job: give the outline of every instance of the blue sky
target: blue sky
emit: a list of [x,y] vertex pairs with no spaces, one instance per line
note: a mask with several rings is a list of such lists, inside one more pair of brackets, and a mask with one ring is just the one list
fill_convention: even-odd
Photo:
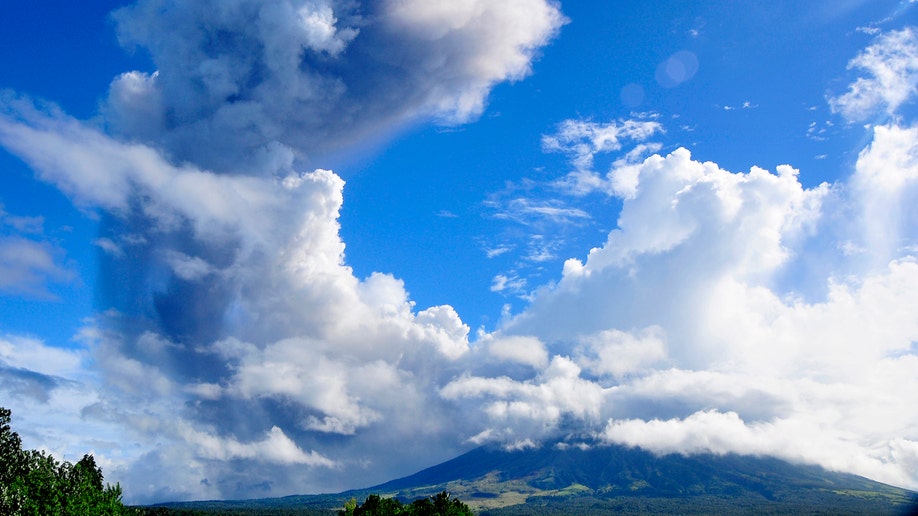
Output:
[[918,422],[914,415],[918,354],[916,237],[918,40],[914,1],[687,3],[424,2],[411,0],[378,2],[141,0],[74,7],[58,1],[31,2],[8,10],[0,37],[0,392],[27,444],[69,457],[93,450],[110,481],[121,481],[129,501],[266,496],[356,488],[404,475],[485,442],[520,448],[566,439],[640,446],[657,451],[765,453],[917,488]]

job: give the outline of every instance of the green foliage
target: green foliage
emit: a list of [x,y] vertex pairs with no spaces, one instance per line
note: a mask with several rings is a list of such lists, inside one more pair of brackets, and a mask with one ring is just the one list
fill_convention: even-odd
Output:
[[418,499],[407,505],[402,504],[399,500],[392,498],[382,498],[375,494],[369,495],[363,505],[358,505],[354,498],[345,503],[344,510],[338,512],[339,516],[472,516],[473,513],[468,506],[444,491],[432,497]]
[[0,406],[0,514],[14,516],[118,516],[132,513],[121,502],[122,493],[119,485],[103,485],[102,472],[91,455],[85,455],[78,463],[58,462],[52,455],[39,451],[22,449],[20,436],[10,428],[11,411]]

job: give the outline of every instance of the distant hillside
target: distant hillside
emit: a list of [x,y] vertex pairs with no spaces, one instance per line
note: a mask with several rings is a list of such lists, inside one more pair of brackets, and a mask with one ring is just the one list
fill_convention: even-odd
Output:
[[618,446],[603,446],[586,449],[549,447],[510,452],[483,446],[454,459],[409,476],[369,488],[332,495],[301,496],[234,502],[200,502],[189,504],[169,504],[173,507],[228,509],[272,510],[298,508],[315,510],[340,508],[345,500],[355,496],[359,501],[372,493],[408,501],[447,490],[483,515],[529,515],[550,514],[583,515],[634,513],[657,514],[918,514],[918,494],[853,475],[826,471],[820,467],[796,465],[773,458],[732,455],[656,456],[643,450]]
[[918,494],[853,475],[826,471],[821,467],[796,465],[773,458],[732,455],[656,456],[641,449],[616,446],[601,446],[588,449],[547,447],[511,452],[486,447],[478,448],[454,459],[407,477],[383,484],[367,490],[407,498],[448,490],[470,505],[490,514],[538,514],[537,508],[561,510],[566,514],[595,514],[599,511],[660,512],[684,513],[689,512],[767,512],[878,513],[903,514],[914,508]]

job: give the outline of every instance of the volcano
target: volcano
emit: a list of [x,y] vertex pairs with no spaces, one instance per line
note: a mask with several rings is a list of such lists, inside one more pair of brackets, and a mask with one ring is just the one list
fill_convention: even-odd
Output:
[[233,510],[248,514],[277,514],[281,511],[303,511],[295,514],[333,514],[351,497],[361,501],[371,493],[407,501],[447,491],[474,509],[482,516],[640,514],[918,514],[918,493],[850,474],[828,471],[818,466],[795,464],[772,457],[729,454],[657,455],[641,449],[614,445],[589,446],[582,444],[555,443],[541,447],[510,451],[497,447],[478,447],[456,458],[405,477],[368,488],[324,495],[302,495],[260,500],[178,503],[165,505],[173,508],[207,510]]
[[735,513],[912,514],[918,506],[918,493],[880,483],[855,475],[828,471],[818,466],[794,464],[775,458],[731,454],[657,455],[641,449],[620,446],[557,445],[514,451],[482,446],[456,458],[412,475],[376,486],[367,491],[409,500],[447,490],[484,514],[558,514],[639,513]]

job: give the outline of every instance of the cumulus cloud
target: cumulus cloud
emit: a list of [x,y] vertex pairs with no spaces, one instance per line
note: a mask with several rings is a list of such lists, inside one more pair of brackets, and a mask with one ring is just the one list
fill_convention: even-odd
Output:
[[851,219],[859,228],[847,243],[863,250],[860,254],[861,259],[880,264],[909,250],[918,235],[915,231],[916,214],[911,201],[918,192],[918,126],[904,127],[897,125],[881,125],[873,128],[873,139],[867,147],[861,151],[850,186],[857,194],[857,212]]
[[507,377],[490,377],[466,375],[450,382],[441,389],[440,394],[448,400],[467,401],[469,405],[480,406],[484,416],[492,423],[484,432],[468,437],[474,442],[493,440],[500,442],[532,442],[559,437],[566,432],[582,433],[583,429],[601,421],[609,388],[604,387],[580,376],[582,370],[572,359],[562,356],[554,356],[549,363],[534,376],[524,380],[517,380]]
[[[848,179],[806,188],[790,165],[732,173],[711,162],[696,161],[686,148],[640,160],[617,159],[606,177],[593,174],[588,190],[604,190],[624,203],[605,244],[591,250],[585,260],[567,260],[560,281],[532,292],[529,306],[505,320],[499,333],[542,343],[551,367],[502,376],[473,371],[443,388],[443,396],[471,405],[484,403],[483,430],[469,436],[475,442],[534,443],[563,439],[639,446],[658,453],[733,453],[769,455],[856,473],[914,489],[918,484],[915,474],[918,420],[912,410],[918,367],[918,320],[914,315],[918,282],[916,187],[916,128],[897,121],[872,127],[872,139],[860,153]],[[911,70],[900,61],[909,51],[911,30],[883,35],[854,62],[875,78],[855,81],[851,92],[882,91],[878,76],[893,85],[910,80]],[[588,168],[596,145],[587,140],[569,154]],[[894,112],[914,88],[900,100],[876,97]],[[854,93],[833,103],[855,108]],[[558,395],[559,390],[578,394],[574,399]]]
[[505,337],[495,336],[488,336],[485,340],[488,344],[488,352],[493,356],[503,361],[514,362],[529,365],[538,370],[545,368],[548,363],[548,355],[543,343],[534,337],[516,336]]
[[[644,447],[660,453],[730,452],[772,455],[858,473],[909,487],[918,485],[911,469],[918,422],[908,408],[918,401],[911,393],[918,364],[914,342],[918,341],[918,322],[910,309],[918,304],[918,262],[913,254],[915,233],[912,147],[918,142],[911,129],[891,125],[877,128],[873,142],[861,155],[854,174],[846,183],[803,188],[791,166],[781,166],[773,173],[755,167],[745,174],[725,171],[714,163],[694,161],[684,148],[665,156],[652,156],[634,167],[634,188],[624,199],[617,226],[603,246],[592,250],[586,261],[568,260],[560,283],[536,291],[529,307],[506,321],[501,334],[539,340],[549,352],[551,367],[526,376],[508,377],[468,376],[454,381],[441,391],[447,398],[485,405],[483,420],[487,430],[470,437],[478,440],[549,440],[569,436]],[[824,241],[836,238],[860,241],[871,247],[872,260],[849,257]],[[835,251],[815,269],[800,254],[817,243]],[[805,292],[805,284],[787,284],[781,279],[787,276],[818,275],[824,288]],[[872,232],[880,229],[896,245],[874,246]],[[889,174],[885,180],[864,178],[872,174]],[[880,204],[887,216],[877,218]]]
[[[394,472],[416,469],[420,457],[447,457],[460,446],[444,418],[448,405],[435,390],[458,372],[460,360],[468,353],[468,328],[449,305],[416,309],[401,281],[380,272],[360,280],[345,263],[338,225],[344,182],[332,171],[293,172],[325,153],[370,138],[383,138],[404,125],[430,119],[452,124],[471,120],[482,112],[492,85],[528,76],[537,53],[566,21],[556,4],[545,0],[440,2],[412,1],[359,2],[330,0],[201,2],[141,0],[112,14],[121,44],[149,53],[156,70],[128,71],[114,79],[102,107],[103,129],[71,118],[55,107],[5,92],[0,100],[0,142],[31,165],[39,178],[58,187],[81,208],[101,212],[102,301],[107,309],[86,333],[98,373],[99,396],[82,399],[82,415],[121,425],[117,440],[161,443],[120,457],[101,456],[135,499],[240,496],[269,493],[333,489],[385,480]],[[4,260],[3,288],[38,289],[40,278],[57,272],[48,247],[36,241],[4,239],[2,248],[18,260]],[[162,467],[185,472],[179,489],[151,480]],[[391,438],[411,430],[420,453],[391,448]],[[250,478],[240,478],[227,463],[247,461]],[[366,470],[374,462],[386,467]]]
[[[266,453],[318,445],[326,434],[353,436],[382,421],[395,433],[442,408],[443,402],[432,390],[468,350],[468,328],[449,305],[415,310],[401,281],[380,272],[360,281],[345,263],[337,222],[345,183],[331,171],[320,170],[281,178],[219,175],[188,165],[174,166],[146,145],[121,143],[62,115],[30,109],[21,116],[0,121],[0,139],[81,204],[106,209],[113,217],[135,225],[142,220],[149,228],[144,239],[131,238],[133,256],[144,256],[146,268],[125,273],[145,280],[130,293],[141,306],[123,305],[105,317],[96,336],[96,362],[112,387],[106,410],[142,435],[154,432],[201,460],[203,476],[212,476],[212,460],[258,460]],[[178,426],[166,428],[151,424],[138,411],[172,410],[184,404],[206,408],[171,416]],[[324,467],[336,459],[302,450],[295,462]],[[229,422],[219,414],[275,413],[263,420]],[[354,474],[356,464],[335,470],[340,482]],[[91,169],[105,158],[108,174],[103,181]],[[110,258],[115,275],[128,264],[116,254]],[[150,394],[175,402],[149,405]],[[371,453],[371,442],[356,444],[361,453]],[[446,428],[434,427],[427,431],[436,439]],[[167,453],[160,460],[179,459]],[[141,389],[136,378],[146,378]]]
[[139,46],[149,52],[157,69],[151,72],[131,71],[113,80],[105,111],[107,123],[115,133],[164,149],[172,162],[192,161],[205,168],[264,174],[296,157],[304,160],[368,136],[384,136],[384,131],[430,116],[452,123],[469,120],[481,114],[489,91],[495,83],[525,77],[539,48],[548,42],[566,21],[555,4],[542,0],[525,0],[511,3],[471,0],[456,2],[389,0],[382,2],[355,2],[347,0],[288,0],[272,3],[244,0],[199,3],[181,0],[143,0],[114,13],[120,41],[126,46]]
[[577,361],[582,363],[588,371],[598,376],[610,376],[617,377],[640,372],[651,367],[666,357],[665,340],[661,330],[651,326],[636,334],[617,330],[607,330],[581,337],[581,348],[577,351],[581,358]]

